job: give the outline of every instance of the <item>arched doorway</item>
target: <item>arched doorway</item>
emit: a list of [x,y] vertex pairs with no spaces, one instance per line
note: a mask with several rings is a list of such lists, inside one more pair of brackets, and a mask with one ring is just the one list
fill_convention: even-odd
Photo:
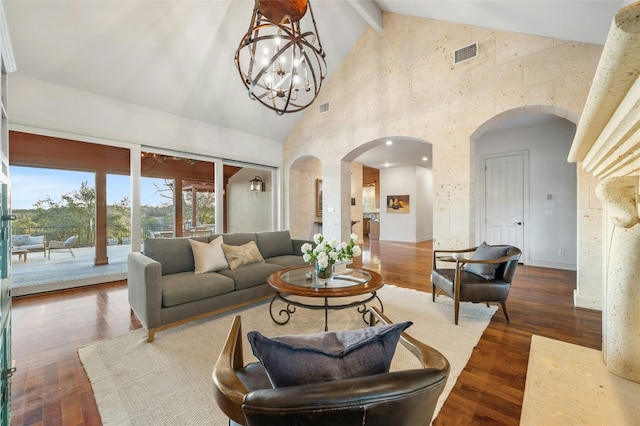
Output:
[[529,265],[574,270],[577,264],[577,166],[566,161],[575,133],[575,124],[562,116],[548,113],[544,107],[529,107],[504,112],[488,121],[471,136],[472,143],[474,168],[472,181],[477,182],[473,190],[475,210],[475,224],[476,244],[485,241],[491,244],[503,243],[516,245],[523,250],[522,262]]
[[[351,163],[351,182],[350,195],[355,201],[351,208],[351,219],[354,231],[359,235],[365,233],[367,218],[374,229],[369,235],[383,240],[413,242],[427,240],[433,238],[433,207],[432,144],[419,139],[401,136],[392,136],[378,139],[364,143],[346,155],[342,160]],[[364,176],[371,180],[372,169],[378,172],[374,190],[371,186],[365,186]],[[402,200],[403,208],[395,208],[388,205],[390,200]]]

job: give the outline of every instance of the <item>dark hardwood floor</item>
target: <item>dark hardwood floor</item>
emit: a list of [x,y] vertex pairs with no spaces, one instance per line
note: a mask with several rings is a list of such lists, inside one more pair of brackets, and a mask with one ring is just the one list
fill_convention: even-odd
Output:
[[[140,323],[130,315],[127,299],[126,282],[117,282],[93,287],[13,299],[13,354],[17,369],[12,382],[13,425],[101,425],[89,382],[77,355],[77,347],[99,340],[126,333],[140,327]],[[517,425],[519,421],[525,383],[531,335],[536,334],[597,349],[601,348],[601,312],[573,307],[573,291],[575,287],[575,272],[519,265],[507,304],[512,322],[507,323],[500,309],[494,316],[434,424],[439,425],[484,424]],[[430,278],[432,246],[431,241],[416,244],[372,241],[366,241],[361,260],[356,260],[356,266],[363,266],[380,272],[388,283],[430,292]]]

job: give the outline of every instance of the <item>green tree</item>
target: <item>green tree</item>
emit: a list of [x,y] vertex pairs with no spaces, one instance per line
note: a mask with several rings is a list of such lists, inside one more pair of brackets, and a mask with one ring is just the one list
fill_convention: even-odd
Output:
[[[89,186],[88,181],[81,182],[80,189],[61,195],[59,201],[54,200],[50,195],[45,198],[34,203],[35,210],[33,210],[30,216],[31,223],[47,231],[47,240],[62,240],[72,235],[79,235],[79,245],[93,245],[96,203],[96,192],[94,187]],[[130,212],[129,201],[126,196],[120,202],[106,207],[108,224],[107,237],[116,238],[118,243],[122,243],[124,237],[130,234]]]
[[34,204],[35,210],[33,215],[33,219],[39,226],[48,230],[47,240],[59,240],[64,239],[71,235],[79,235],[79,244],[91,245],[93,241],[92,225],[95,221],[95,189],[89,186],[87,180],[81,183],[80,189],[61,195],[59,201],[55,201],[49,196],[43,200],[39,200]]
[[33,219],[33,213],[29,210],[22,209],[20,210],[13,210],[13,214],[17,217],[12,223],[12,235],[23,234],[31,234],[33,229],[37,228],[38,224]]
[[124,238],[130,235],[131,222],[130,221],[130,211],[129,200],[126,196],[118,203],[107,206],[107,215],[108,227],[107,231],[108,237],[117,239],[118,244],[123,244]]

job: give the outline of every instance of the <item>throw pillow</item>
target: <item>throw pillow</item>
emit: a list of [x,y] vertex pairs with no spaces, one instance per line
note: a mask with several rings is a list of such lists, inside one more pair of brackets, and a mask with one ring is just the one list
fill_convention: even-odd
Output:
[[208,243],[201,242],[191,239],[189,241],[193,252],[195,268],[195,274],[199,274],[216,271],[228,268],[228,266],[225,255],[222,248],[222,238],[221,236]]
[[[506,255],[508,247],[498,247],[489,245],[483,242],[472,255],[471,259],[478,260],[484,260],[500,258]],[[465,270],[470,273],[477,275],[487,280],[491,280],[495,278],[495,273],[499,265],[499,264],[470,263],[465,265]]]
[[19,235],[16,235],[12,236],[12,245],[17,246],[25,245],[29,244],[29,240],[30,236],[27,234],[23,234]]
[[254,354],[258,358],[274,388],[345,379],[388,372],[398,341],[403,330],[410,326],[411,322],[369,327],[363,329],[321,333],[317,334],[282,336],[270,339],[255,331],[249,332],[247,336]]
[[222,244],[222,248],[226,257],[226,259],[229,265],[230,269],[235,269],[244,264],[259,263],[263,263],[264,259],[261,254],[255,242],[254,241],[250,241],[242,245],[237,246]]

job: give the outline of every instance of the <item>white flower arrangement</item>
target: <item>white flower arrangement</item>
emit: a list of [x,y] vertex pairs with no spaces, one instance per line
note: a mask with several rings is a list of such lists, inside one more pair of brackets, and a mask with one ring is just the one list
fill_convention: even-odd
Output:
[[313,236],[313,240],[316,245],[313,247],[309,242],[302,245],[301,250],[303,254],[303,258],[305,262],[316,262],[320,268],[325,269],[337,262],[345,261],[361,255],[361,249],[356,243],[358,236],[355,234],[351,233],[349,243],[341,242],[337,239],[326,240],[323,235],[318,233]]

